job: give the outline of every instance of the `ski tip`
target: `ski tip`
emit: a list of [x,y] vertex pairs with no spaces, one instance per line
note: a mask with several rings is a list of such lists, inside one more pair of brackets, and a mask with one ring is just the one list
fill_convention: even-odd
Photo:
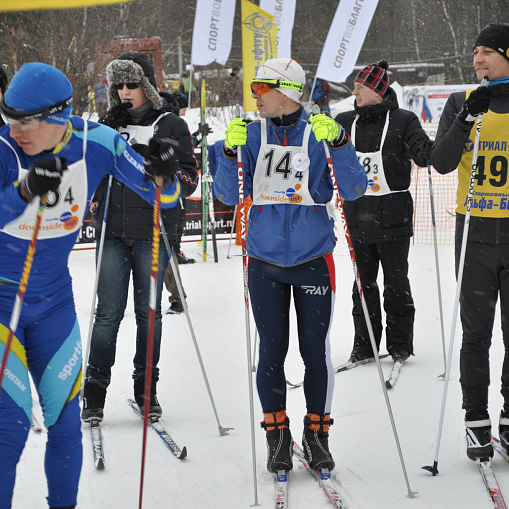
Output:
[[178,458],[179,459],[181,460],[186,458],[187,456],[187,450],[185,446],[184,446]]
[[385,383],[387,389],[392,389],[393,387],[391,383],[387,380]]
[[96,465],[95,465],[97,470],[103,470],[105,466],[104,460],[101,458],[100,458],[96,461]]

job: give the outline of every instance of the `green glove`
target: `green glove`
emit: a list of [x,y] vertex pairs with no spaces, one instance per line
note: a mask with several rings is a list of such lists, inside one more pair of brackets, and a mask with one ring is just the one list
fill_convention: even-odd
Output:
[[312,125],[312,129],[315,135],[316,140],[320,141],[324,139],[331,142],[337,138],[340,132],[340,128],[336,121],[330,117],[324,114],[319,114],[312,117],[309,121]]
[[231,150],[235,147],[241,145],[245,145],[247,142],[247,129],[245,120],[238,118],[234,118],[229,124],[225,132],[225,144],[226,148]]

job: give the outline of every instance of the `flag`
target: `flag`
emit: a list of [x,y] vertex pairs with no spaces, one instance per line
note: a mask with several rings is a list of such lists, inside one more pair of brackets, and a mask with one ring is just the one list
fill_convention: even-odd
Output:
[[233,25],[235,10],[235,0],[223,0],[219,1],[205,0],[197,0],[194,24],[192,47],[191,64],[194,65],[204,66],[214,62],[224,65],[228,59],[231,50]]
[[432,119],[432,115],[430,110],[427,105],[426,101],[426,97],[427,96],[423,95],[423,104],[421,113],[421,117],[423,120],[425,122]]
[[341,0],[337,9],[328,33],[320,59],[316,75],[325,80],[338,83],[344,82],[351,73],[355,65],[379,0]]
[[296,0],[260,0],[259,8],[274,16],[274,21],[278,28],[278,34],[276,42],[277,48],[277,53],[278,57],[287,58],[291,58],[291,48],[292,32],[294,23],[296,3]]
[[33,10],[56,9],[64,9],[79,8],[83,7],[118,3],[131,0],[19,0],[15,1],[11,0],[0,0],[0,11],[18,11]]
[[277,58],[277,49],[276,45],[277,33],[277,26],[274,21],[274,17],[247,0],[241,0],[242,45],[243,67],[243,103],[244,111],[256,111],[256,100],[252,98],[250,84],[255,77],[258,69],[263,63],[272,58]]

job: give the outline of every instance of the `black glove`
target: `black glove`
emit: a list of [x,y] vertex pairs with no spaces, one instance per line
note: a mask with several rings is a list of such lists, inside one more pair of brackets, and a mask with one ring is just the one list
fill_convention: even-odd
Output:
[[199,132],[203,135],[201,136],[206,136],[214,131],[209,127],[208,123],[202,123],[204,124],[199,124],[198,132]]
[[55,158],[52,154],[51,159],[40,159],[36,160],[30,169],[28,174],[24,181],[21,182],[18,187],[18,192],[20,196],[24,201],[29,202],[37,196],[42,196],[51,191],[56,191],[60,184],[63,171],[67,169],[65,157],[59,157]]
[[136,144],[132,144],[131,147],[135,152],[139,154],[143,157],[145,157],[145,152],[147,148],[147,145],[139,143],[134,143]]
[[471,92],[468,98],[465,102],[460,113],[460,119],[466,122],[473,122],[479,115],[488,111],[491,98],[493,91],[492,89],[486,86],[482,86]]
[[173,182],[175,178],[175,174],[179,168],[179,160],[174,149],[179,147],[179,142],[170,138],[153,138],[150,139],[149,144],[144,154],[145,159],[144,163],[146,176],[155,183],[155,177],[159,176],[163,178],[163,189],[166,188],[169,182]]
[[431,154],[433,147],[434,144],[432,140],[426,140],[426,141],[422,149],[421,155],[423,159],[425,159],[427,166],[431,165]]
[[130,121],[130,118],[127,110],[133,106],[129,101],[125,100],[120,104],[113,107],[103,116],[97,122],[106,125],[116,130],[120,127],[127,127]]

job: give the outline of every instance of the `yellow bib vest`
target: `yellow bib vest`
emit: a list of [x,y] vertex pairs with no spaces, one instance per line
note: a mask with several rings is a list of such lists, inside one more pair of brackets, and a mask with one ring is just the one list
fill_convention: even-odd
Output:
[[[509,144],[508,114],[497,114],[490,110],[483,115],[473,193],[471,211],[471,216],[500,218],[509,217],[509,180],[508,176]],[[463,152],[462,158],[458,168],[458,175],[459,183],[457,191],[457,205],[456,212],[465,215],[471,172],[476,126],[475,122]],[[472,91],[468,90],[467,98]]]

